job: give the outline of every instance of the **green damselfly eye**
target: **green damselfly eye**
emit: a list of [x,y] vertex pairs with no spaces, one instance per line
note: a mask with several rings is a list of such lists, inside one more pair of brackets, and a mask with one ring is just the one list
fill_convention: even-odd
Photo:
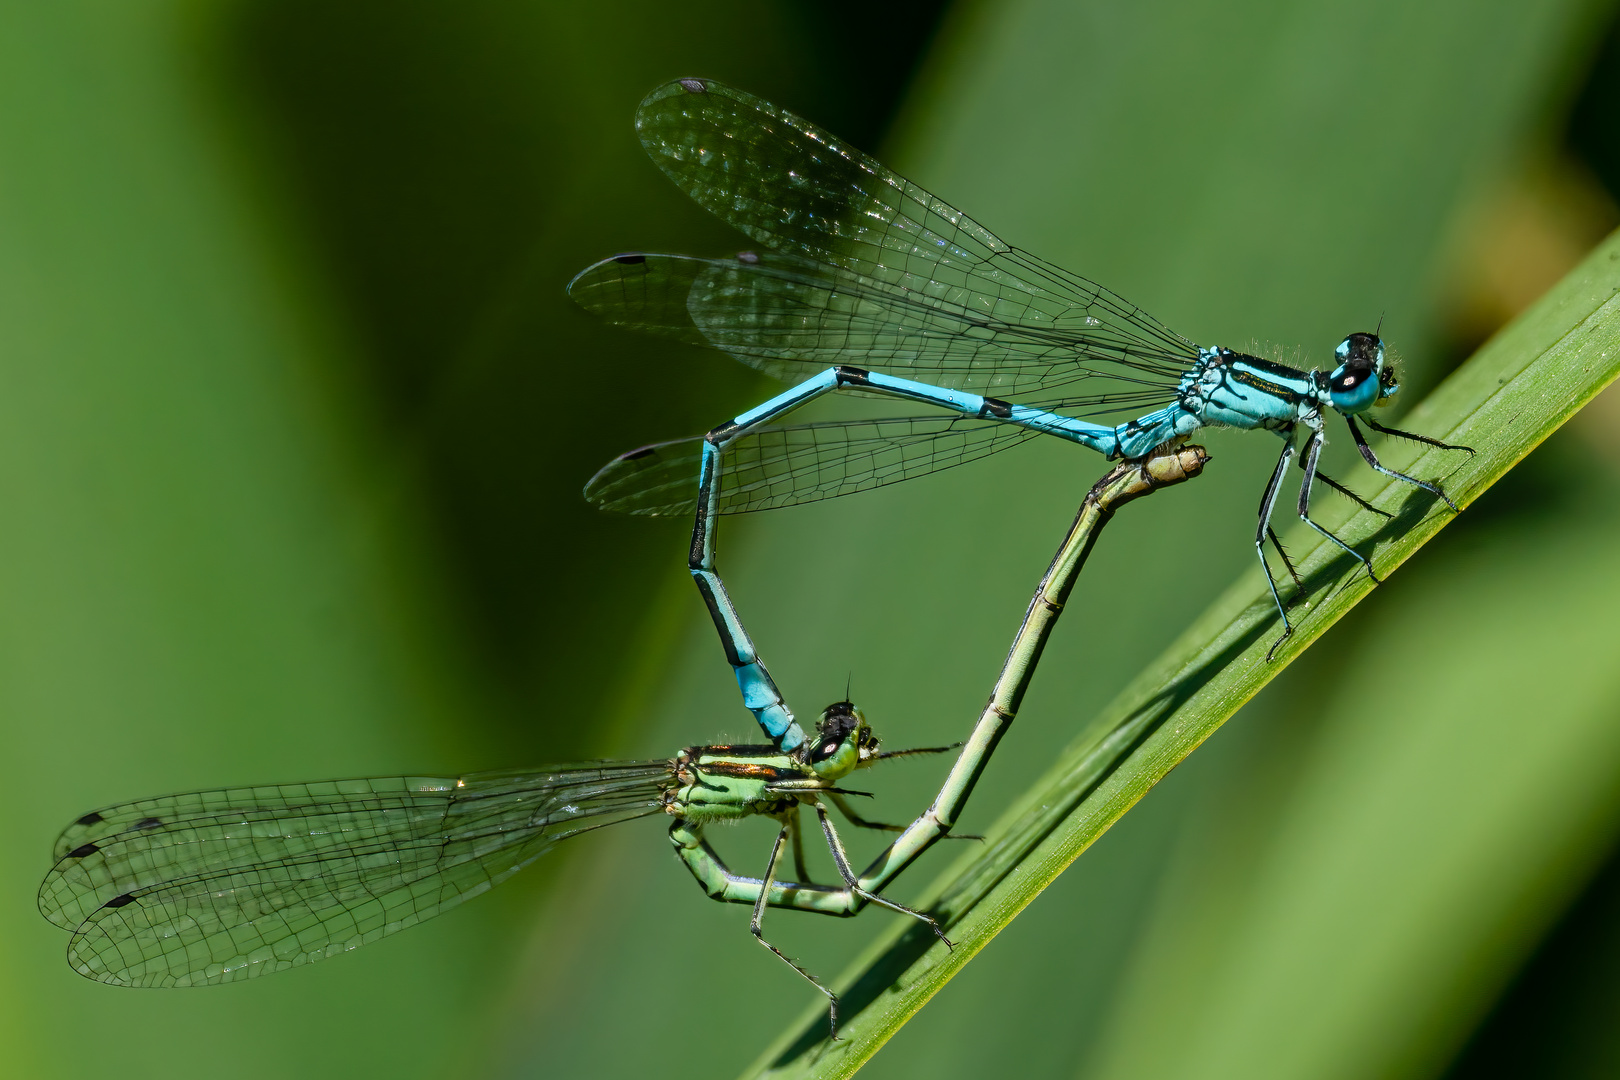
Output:
[[807,761],[816,774],[824,778],[835,779],[847,774],[875,751],[877,742],[859,709],[847,700],[829,705],[822,713]]

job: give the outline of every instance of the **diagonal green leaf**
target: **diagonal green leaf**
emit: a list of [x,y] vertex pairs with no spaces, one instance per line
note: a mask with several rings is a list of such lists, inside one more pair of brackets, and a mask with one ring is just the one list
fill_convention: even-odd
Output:
[[[764,1054],[748,1075],[849,1076],[1100,835],[1373,587],[1352,560],[1327,544],[1297,540],[1302,572],[1316,602],[1270,663],[1266,660],[1278,623],[1257,571],[1241,579],[1130,685],[1038,784],[989,831],[984,848],[960,860],[924,893],[922,905],[947,923],[956,947],[949,951],[913,926],[899,926],[878,940],[838,982],[846,1020],[839,1043],[825,1043],[821,1010],[811,1010]],[[1617,232],[1523,316],[1491,341],[1402,422],[1411,429],[1475,447],[1474,455],[1389,444],[1378,448],[1390,466],[1422,477],[1443,476],[1451,496],[1464,508],[1620,374],[1620,236]],[[1441,502],[1392,480],[1370,500],[1395,516],[1388,520],[1362,509],[1339,532],[1363,551],[1372,546],[1380,575],[1393,571],[1455,516]]]

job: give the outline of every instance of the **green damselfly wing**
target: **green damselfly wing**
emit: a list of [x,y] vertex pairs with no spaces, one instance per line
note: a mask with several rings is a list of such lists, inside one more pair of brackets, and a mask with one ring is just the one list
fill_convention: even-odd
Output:
[[487,889],[521,869],[561,839],[612,823],[662,812],[669,761],[583,763],[547,769],[472,774],[464,777],[398,777],[232,788],[139,800],[87,814],[65,830],[55,845],[56,863],[39,890],[39,907],[47,919],[73,933],[68,960],[77,972],[97,981],[132,986],[208,985],[244,979],[343,953],[432,917]]

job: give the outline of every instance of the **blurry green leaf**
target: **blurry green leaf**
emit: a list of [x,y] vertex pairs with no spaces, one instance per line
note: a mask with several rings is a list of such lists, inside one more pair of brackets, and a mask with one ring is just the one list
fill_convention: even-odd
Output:
[[[125,993],[75,977],[64,961],[65,936],[41,920],[33,902],[57,829],[108,801],[223,784],[510,765],[601,751],[644,716],[646,692],[675,641],[670,598],[688,599],[680,524],[630,530],[583,505],[578,491],[595,466],[636,441],[707,426],[716,399],[752,395],[753,373],[718,356],[692,365],[627,336],[609,338],[562,290],[576,269],[637,239],[703,249],[722,228],[672,190],[640,151],[628,118],[647,87],[690,66],[785,94],[808,85],[878,130],[893,102],[873,103],[870,80],[808,43],[797,4],[732,0],[693,13],[649,0],[612,4],[461,2],[320,4],[271,0],[0,3],[0,493],[0,732],[13,779],[5,804],[0,1035],[10,1073],[31,1076],[440,1076],[466,1062],[538,897],[563,873],[566,855],[423,930],[307,971],[206,993]],[[913,5],[901,42],[920,40],[928,12]]]
[[[1558,621],[1527,655],[1504,658],[1499,651],[1483,655],[1515,674],[1529,662],[1566,671],[1576,677],[1553,682],[1550,695],[1526,704],[1518,694],[1508,699],[1554,725],[1565,754],[1536,753],[1531,769],[1544,774],[1549,763],[1560,769],[1555,777],[1542,776],[1535,800],[1503,800],[1502,774],[1528,772],[1519,762],[1480,774],[1480,789],[1460,809],[1503,807],[1459,828],[1455,818],[1444,823],[1456,832],[1472,831],[1473,849],[1463,856],[1473,875],[1471,897],[1446,912],[1478,908],[1479,882],[1513,884],[1526,862],[1538,870],[1550,863],[1554,874],[1538,874],[1537,891],[1553,893],[1547,911],[1566,906],[1570,884],[1586,880],[1586,888],[1531,957],[1446,1074],[1446,1080],[1496,1080],[1530,1076],[1596,1080],[1620,1075],[1620,973],[1620,859],[1616,859],[1614,782],[1620,750],[1614,743],[1620,706],[1612,658],[1620,652],[1612,632],[1620,629],[1610,614],[1620,602],[1612,540],[1617,519],[1611,513],[1603,525],[1574,539],[1546,536],[1547,570],[1525,583],[1551,587],[1544,594],[1512,596],[1486,592],[1481,602],[1503,601],[1546,610]],[[1486,927],[1513,947],[1509,960],[1521,962],[1529,937],[1546,924],[1520,895],[1509,894],[1510,912],[1521,925]],[[1554,831],[1574,803],[1603,826],[1566,829],[1573,839],[1593,841],[1587,849],[1608,852],[1608,863],[1590,878],[1590,857]],[[1507,814],[1541,828],[1525,844],[1504,845],[1501,827]],[[1476,634],[1465,634],[1446,645],[1447,659],[1464,659],[1475,672],[1479,655],[1460,652],[1478,643]],[[1566,708],[1570,698],[1588,693],[1592,680],[1607,680],[1610,693],[1587,702],[1588,709]],[[1479,679],[1478,694],[1459,703],[1476,706],[1503,690],[1502,679]],[[1601,654],[1589,669],[1569,649],[1583,650],[1590,641]],[[1519,733],[1502,731],[1504,754],[1519,752]],[[1482,1000],[1462,1000],[1464,1023],[1481,1013]],[[1462,997],[1450,986],[1440,999]],[[1504,715],[1491,700],[1484,710]],[[1491,627],[1496,620],[1481,619],[1479,627]],[[1590,605],[1603,605],[1596,619]],[[1432,985],[1413,986],[1419,994]],[[1537,743],[1550,741],[1539,731]]]
[[[1265,659],[1277,626],[1258,573],[1247,575],[1137,680],[1041,782],[990,831],[986,850],[965,858],[924,894],[923,905],[948,925],[956,949],[930,944],[910,926],[895,927],[839,982],[847,1015],[841,1041],[828,1047],[811,1016],[761,1058],[760,1075],[848,1076],[1125,811],[1373,587],[1349,559],[1323,541],[1304,550],[1299,566],[1317,602],[1271,663]],[[1420,476],[1444,475],[1453,497],[1465,507],[1620,373],[1620,234],[1614,235],[1536,306],[1486,346],[1403,422],[1408,428],[1476,448],[1474,457],[1434,449],[1414,456],[1386,443],[1382,449],[1391,467]],[[1388,574],[1453,518],[1444,505],[1393,480],[1371,497],[1394,521],[1361,510],[1339,530],[1353,544],[1377,543],[1376,566]]]
[[[330,311],[309,299],[232,170],[231,154],[190,90],[184,4],[143,3],[0,4],[0,322],[5,390],[0,396],[0,595],[0,716],[9,768],[0,883],[7,953],[0,1003],[24,1038],[7,1046],[8,1067],[21,1076],[196,1074],[229,1061],[236,1076],[284,1076],[310,1066],[312,1045],[323,1047],[323,1065],[345,1073],[406,1068],[412,1049],[355,1043],[353,1028],[446,1015],[445,1003],[426,1004],[402,972],[435,982],[455,975],[483,928],[456,926],[411,957],[382,950],[374,989],[356,993],[357,968],[333,963],[330,978],[270,982],[246,995],[110,994],[66,968],[64,935],[40,920],[33,899],[57,830],[84,811],[123,797],[272,777],[404,769],[408,760],[463,757],[464,739],[437,726],[438,717],[479,713],[487,705],[440,603],[442,581],[411,530],[416,504],[386,481],[389,464],[364,411],[324,376],[345,338]],[[414,1056],[438,1063],[455,1053],[447,1029],[423,1023]]]

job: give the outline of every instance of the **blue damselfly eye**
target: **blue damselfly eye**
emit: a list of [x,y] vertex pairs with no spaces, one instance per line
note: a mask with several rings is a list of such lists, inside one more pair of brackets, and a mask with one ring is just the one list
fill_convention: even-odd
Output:
[[1363,332],[1349,335],[1335,348],[1335,356],[1340,362],[1329,378],[1330,399],[1334,408],[1342,413],[1352,415],[1362,412],[1398,388],[1393,379],[1393,371],[1386,366],[1384,346],[1377,335]]
[[1346,414],[1357,414],[1370,407],[1380,394],[1380,380],[1375,377],[1371,368],[1352,363],[1339,366],[1330,377],[1329,386],[1330,398],[1335,409]]
[[1342,367],[1364,367],[1369,370],[1382,368],[1385,358],[1385,350],[1381,339],[1373,333],[1359,332],[1348,335],[1335,349],[1335,356]]

